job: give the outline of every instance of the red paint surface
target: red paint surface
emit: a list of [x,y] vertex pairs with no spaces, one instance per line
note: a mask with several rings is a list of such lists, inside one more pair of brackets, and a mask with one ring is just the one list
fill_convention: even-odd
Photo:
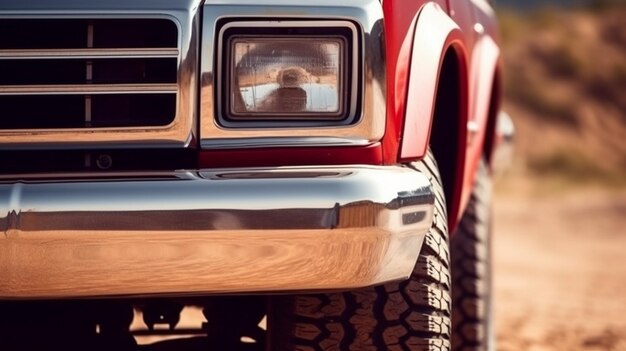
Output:
[[[464,92],[469,90],[468,75],[468,55],[465,48],[466,38],[456,23],[452,21],[446,12],[448,7],[445,3],[421,2],[411,2],[415,7],[410,12],[407,8],[408,3],[398,1],[395,6],[391,1],[384,3],[388,62],[388,86],[394,89],[388,89],[388,106],[387,133],[383,142],[383,155],[385,163],[408,162],[419,159],[424,156],[428,148],[440,69],[446,50],[453,47],[457,52],[461,84],[465,86]],[[457,153],[457,173],[456,182],[453,186],[454,191],[449,202],[451,213],[449,217],[451,228],[456,225],[456,214],[460,213],[465,157],[465,149],[461,146]],[[468,101],[467,94],[462,95],[462,101],[450,102],[461,104],[462,115],[457,119],[461,126],[460,133],[461,143],[465,138],[465,126],[467,122]],[[397,27],[398,20],[403,24]]]
[[[474,98],[471,115],[472,121],[478,125],[478,132],[471,136],[467,146],[467,155],[465,159],[463,183],[460,209],[464,209],[469,199],[474,182],[474,177],[476,173],[480,159],[485,155],[484,145],[487,134],[489,119],[489,114],[494,80],[500,55],[500,51],[497,45],[491,37],[484,36],[477,42],[476,51],[480,56],[480,60],[475,60],[475,88],[473,92]],[[459,212],[456,216],[460,218],[463,212]]]
[[359,147],[289,148],[261,149],[217,150],[201,150],[198,157],[198,168],[224,168],[257,167],[299,166],[310,165],[342,165],[357,164],[378,165],[382,163],[382,155],[380,143],[365,147]]
[[[423,157],[428,146],[439,71],[446,50],[452,46],[460,58],[459,67],[461,72],[460,83],[465,95],[462,101],[450,103],[460,103],[463,114],[457,119],[462,144],[457,153],[457,167],[453,198],[448,200],[451,204],[450,222],[453,228],[462,214],[471,193],[478,163],[483,154],[483,147],[486,136],[493,78],[498,59],[497,45],[485,45],[497,41],[495,18],[488,4],[483,0],[457,0],[437,1],[443,11],[432,11],[433,3],[424,1],[388,0],[383,3],[385,18],[385,31],[387,44],[388,96],[386,133],[382,142],[384,163],[388,164],[411,161]],[[467,136],[467,121],[477,122],[478,132]],[[431,10],[418,14],[425,4]],[[412,54],[412,45],[416,45],[418,56]]]
[[[478,162],[483,155],[483,147],[486,136],[493,78],[499,58],[497,46],[496,26],[493,13],[484,0],[385,0],[383,4],[387,67],[387,82],[386,131],[380,143],[366,147],[296,148],[226,150],[204,150],[199,153],[199,167],[258,167],[314,165],[369,164],[395,164],[420,159],[425,153],[428,146],[439,71],[446,50],[453,47],[459,55],[459,67],[462,75],[461,84],[466,93],[462,101],[450,102],[462,104],[463,115],[458,118],[462,144],[457,153],[457,189],[453,195],[450,215],[452,228],[461,215],[470,195]],[[467,121],[473,121],[479,124],[478,132],[467,137]],[[439,11],[428,11],[428,18],[421,16],[420,9],[437,3]],[[412,54],[413,44],[417,45],[418,56]],[[422,33],[415,37],[420,40],[414,43],[414,32]],[[494,38],[490,43],[484,37]],[[411,76],[411,70],[419,73]]]
[[[394,164],[398,162],[399,149],[404,119],[405,104],[407,93],[407,86],[410,70],[410,65],[415,19],[418,12],[427,1],[419,0],[414,1],[400,0],[384,0],[383,5],[385,21],[384,25],[385,31],[387,66],[387,120],[386,131],[382,141],[384,164]],[[445,0],[434,1],[444,9],[448,8]]]
[[[409,77],[406,103],[404,128],[402,134],[400,158],[403,162],[422,158],[426,153],[428,148],[440,71],[445,54],[451,47],[457,52],[460,75],[459,80],[462,87],[467,85],[467,57],[463,40],[464,36],[457,26],[440,7],[431,3],[424,6],[417,19],[411,59],[411,71]],[[462,113],[466,114],[467,109],[465,95],[461,94],[461,101],[450,102],[460,104]],[[462,92],[468,90],[461,88]]]

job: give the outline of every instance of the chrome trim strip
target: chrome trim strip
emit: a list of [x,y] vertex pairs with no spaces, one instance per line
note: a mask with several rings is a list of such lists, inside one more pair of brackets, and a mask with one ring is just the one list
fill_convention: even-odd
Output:
[[171,93],[176,94],[178,90],[177,84],[75,84],[73,85],[0,85],[0,96],[5,95],[77,95],[120,94],[164,94]]
[[104,2],[84,1],[72,2],[39,0],[25,1],[15,0],[3,0],[0,5],[0,21],[5,18],[40,19],[165,19],[173,21],[178,28],[178,86],[176,110],[176,117],[170,125],[154,127],[139,127],[63,129],[17,130],[0,130],[0,149],[77,149],[126,148],[183,148],[195,144],[198,139],[198,128],[197,89],[200,28],[200,13],[202,0],[157,1],[151,0],[112,0]]
[[0,299],[20,299],[265,292],[292,291],[308,291],[363,287],[406,278],[412,271],[425,235],[432,222],[434,197],[428,177],[418,171],[402,166],[375,167],[351,166],[347,167],[302,167],[263,169],[230,169],[210,171],[181,171],[168,173],[35,175],[5,175],[0,177]]
[[[222,147],[223,143],[213,141],[230,139],[233,148],[248,147],[288,147],[293,145],[293,140],[300,138],[299,144],[305,146],[331,146],[326,141],[340,139],[354,145],[362,145],[371,144],[381,139],[385,132],[386,100],[386,78],[383,39],[382,5],[376,0],[357,0],[346,3],[333,0],[320,0],[312,4],[295,1],[271,0],[243,0],[229,3],[208,1],[204,3],[201,79],[200,109],[201,113],[200,128],[201,146],[205,148]],[[312,25],[326,21],[337,21],[356,25],[362,45],[358,53],[363,61],[362,70],[355,73],[363,80],[363,89],[359,96],[361,103],[358,123],[348,125],[324,126],[302,123],[288,127],[255,126],[243,128],[224,128],[217,123],[216,108],[218,99],[214,84],[217,79],[217,63],[212,53],[218,49],[219,30],[218,22],[226,20],[281,24],[289,21],[306,22]],[[291,142],[278,144],[274,142],[282,140]]]
[[81,59],[130,58],[177,58],[180,50],[172,48],[107,48],[107,49],[93,48],[89,49],[33,49],[11,50],[0,50],[0,60],[23,59],[35,60],[38,59]]

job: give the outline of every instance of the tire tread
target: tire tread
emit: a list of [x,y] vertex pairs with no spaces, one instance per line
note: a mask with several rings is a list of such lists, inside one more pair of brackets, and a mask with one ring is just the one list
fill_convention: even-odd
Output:
[[452,259],[452,276],[453,288],[452,295],[454,315],[452,322],[452,342],[454,351],[485,351],[489,349],[489,336],[490,284],[490,215],[491,183],[488,169],[486,163],[481,160],[476,177],[475,185],[465,212],[457,229],[450,241],[450,248]]
[[272,342],[269,346],[271,351],[337,351],[341,350],[362,351],[450,351],[451,313],[452,300],[450,293],[451,284],[445,200],[437,165],[431,152],[421,161],[410,165],[429,176],[435,195],[435,206],[432,226],[425,238],[420,255],[410,279],[406,281],[391,283],[376,287],[341,293],[285,296],[271,300],[269,325]]

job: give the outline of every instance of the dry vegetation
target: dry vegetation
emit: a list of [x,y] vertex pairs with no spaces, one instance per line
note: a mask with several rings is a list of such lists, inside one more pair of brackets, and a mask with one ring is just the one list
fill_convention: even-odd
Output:
[[494,257],[497,332],[500,351],[535,350],[626,351],[626,257],[626,143],[626,6],[616,6],[590,10],[546,9],[525,14],[503,11],[500,15],[504,46],[506,96],[505,107],[515,120],[517,129],[516,160],[513,168],[496,186]]
[[527,172],[532,176],[558,178],[576,182],[595,182],[622,186],[626,184],[626,41],[626,6],[617,6],[594,11],[549,9],[523,14],[506,11],[499,13],[504,44],[506,102],[505,107],[512,115],[518,128],[518,171]]

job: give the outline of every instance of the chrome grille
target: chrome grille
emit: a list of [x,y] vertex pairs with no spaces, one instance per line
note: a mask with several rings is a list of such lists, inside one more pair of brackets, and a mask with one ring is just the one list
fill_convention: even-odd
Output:
[[7,18],[0,20],[0,130],[85,129],[120,127],[150,127],[165,126],[175,121],[178,87],[179,34],[176,24],[168,19],[106,19],[102,18],[86,19],[68,19],[52,18],[40,19]]

